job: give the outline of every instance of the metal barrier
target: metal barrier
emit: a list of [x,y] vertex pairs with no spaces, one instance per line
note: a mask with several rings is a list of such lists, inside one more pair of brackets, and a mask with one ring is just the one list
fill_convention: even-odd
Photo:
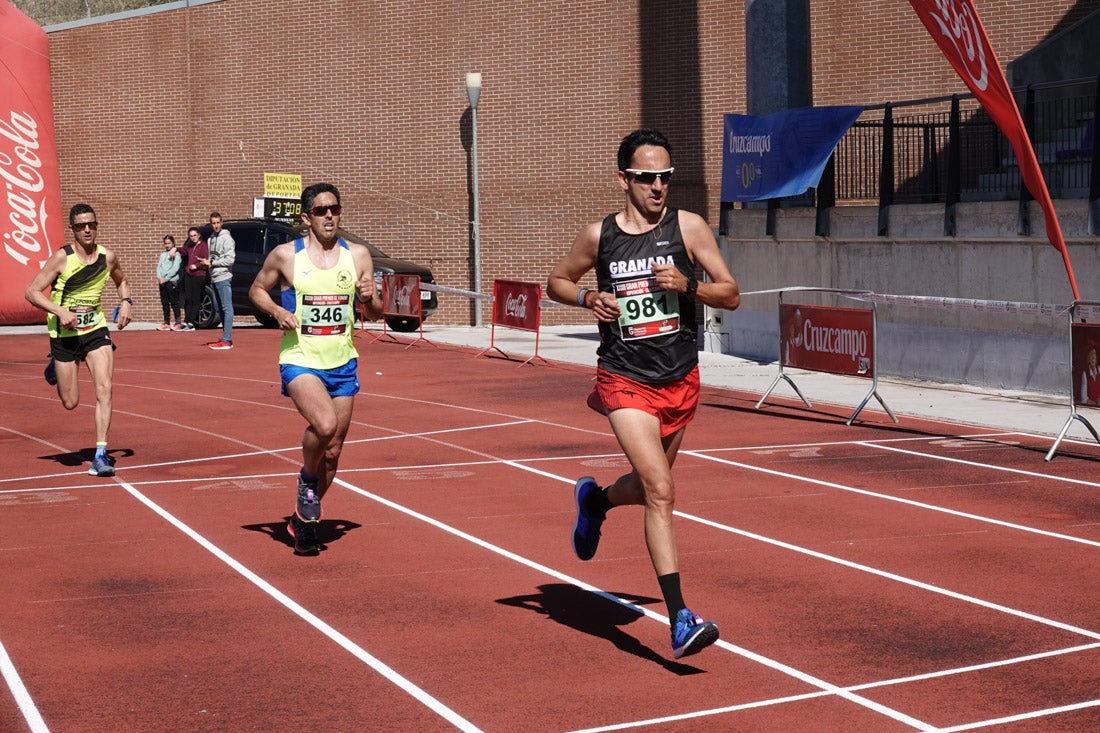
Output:
[[406,344],[406,349],[421,342],[436,346],[423,335],[423,319],[420,292],[420,276],[411,274],[386,274],[382,276],[383,326],[382,332],[374,336],[369,343],[371,344],[383,339],[399,343],[405,343],[388,332],[386,316],[416,318],[418,322],[418,337]]
[[1078,406],[1100,407],[1100,362],[1097,357],[1100,350],[1100,302],[1086,301],[1075,301],[1069,309],[1070,327],[1069,331],[1070,347],[1070,415],[1045,457],[1045,461],[1051,461],[1074,420],[1081,422],[1088,430],[1096,441],[1100,444],[1100,436],[1088,420],[1077,411]]
[[508,360],[512,358],[495,344],[496,326],[535,332],[535,347],[534,354],[519,365],[525,365],[536,359],[550,363],[538,354],[539,334],[541,319],[541,285],[534,283],[512,280],[496,279],[494,283],[494,290],[490,346],[475,355],[475,359],[491,351],[496,351]]
[[[875,354],[877,338],[877,309],[874,301],[866,308],[846,308],[791,304],[784,304],[785,289],[778,293],[779,305],[779,373],[756,405],[758,410],[781,380],[787,382],[807,407],[813,407],[786,371],[787,367],[872,379],[872,387],[845,424],[850,425],[873,396],[895,423],[899,421],[879,394]],[[817,288],[797,288],[796,292],[822,292],[865,302],[870,292]]]

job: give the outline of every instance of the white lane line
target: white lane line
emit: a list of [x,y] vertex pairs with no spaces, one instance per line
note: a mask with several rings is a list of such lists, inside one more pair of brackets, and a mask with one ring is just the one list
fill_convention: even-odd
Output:
[[1011,723],[1070,712],[1095,707],[1100,707],[1100,700],[1092,700],[1073,704],[1018,714],[1010,716],[937,729],[938,733],[955,733]]
[[[1047,537],[1100,548],[1100,542],[1079,537],[1049,531],[926,503],[809,477],[743,463],[693,451],[681,451],[681,455],[691,455],[702,459],[740,468],[753,472],[761,473],[831,488],[841,491],[862,495],[980,522]],[[1058,477],[1042,476],[1053,480]],[[925,456],[931,458],[935,456]]]
[[888,451],[945,462],[958,464],[981,468],[993,471],[1003,472],[1035,478],[1079,485],[1094,488],[1100,488],[1100,483],[1037,472],[978,462],[916,451],[902,449],[897,447],[864,442],[857,443],[878,450]]
[[118,481],[120,485],[134,497],[254,585],[388,680],[460,730],[472,733],[479,733],[481,730],[353,642],[348,638],[223,551],[183,522],[151,500],[135,488],[123,481]]
[[[637,606],[576,578],[524,557],[376,494],[365,490],[337,477],[334,482],[353,492],[391,509],[428,524],[463,540],[548,576],[596,594],[658,621],[667,626],[670,620],[659,613],[643,607]],[[822,690],[810,696],[835,695],[921,731],[934,731],[935,728],[917,719],[804,672],[720,639],[715,645]],[[501,461],[506,464],[572,485],[572,480],[537,470],[509,461]]]
[[883,578],[1009,615],[1090,638],[1100,640],[1100,633],[1047,618],[982,599],[953,591],[887,571],[882,570],[817,551],[713,521],[681,512],[675,511],[675,515],[719,530],[751,539]]
[[[1100,649],[1100,644],[1088,644],[986,663],[910,676],[848,686],[845,689],[853,692],[915,682],[988,670],[993,668],[1020,664],[1041,659]],[[822,691],[762,700],[659,718],[631,721],[594,728],[573,731],[570,733],[598,733],[657,725],[697,718],[718,716],[750,709],[780,705],[823,697],[832,694]]]
[[49,733],[49,730],[24,685],[7,652],[2,643],[0,643],[0,671],[20,710],[32,733]]

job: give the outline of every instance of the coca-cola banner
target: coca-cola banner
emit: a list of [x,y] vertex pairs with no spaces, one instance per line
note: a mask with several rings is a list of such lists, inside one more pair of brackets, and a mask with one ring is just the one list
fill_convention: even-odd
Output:
[[383,278],[383,299],[384,313],[388,315],[411,316],[419,319],[421,315],[420,282],[419,276],[406,274],[385,274]]
[[536,283],[497,279],[494,284],[493,325],[538,332],[540,323],[540,312],[541,286]]
[[780,345],[782,366],[853,376],[873,377],[874,372],[874,317],[871,309],[797,305],[782,303],[780,307]]
[[1051,198],[1029,137],[1006,78],[998,62],[972,0],[909,0],[912,6],[948,60],[1010,143],[1019,164],[1020,175],[1028,190],[1043,209],[1048,240],[1062,255],[1074,299],[1080,299],[1072,267]]
[[5,0],[0,0],[0,178],[4,179],[0,193],[0,325],[18,325],[44,322],[43,313],[25,301],[24,294],[27,286],[54,250],[63,245],[65,233],[61,210],[59,173],[55,141],[50,82],[49,46],[44,29]]

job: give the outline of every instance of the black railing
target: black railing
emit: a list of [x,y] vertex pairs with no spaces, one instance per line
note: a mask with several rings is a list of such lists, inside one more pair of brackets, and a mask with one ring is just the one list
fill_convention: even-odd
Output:
[[[1026,203],[1032,196],[1022,184],[1015,155],[1005,137],[970,94],[869,106],[839,143],[818,191],[818,209],[837,204],[878,204],[880,208],[879,234],[889,234],[888,207],[895,204],[941,203],[945,206],[944,223],[945,236],[954,236],[954,207],[964,201],[1018,200],[1021,204],[1021,230],[1029,234]],[[1052,199],[1089,199],[1089,232],[1100,233],[1100,151],[1093,145],[1100,80],[1094,77],[1033,85],[1013,90]],[[827,217],[819,216],[819,234],[827,234]],[[905,112],[912,108],[921,108],[917,113]]]

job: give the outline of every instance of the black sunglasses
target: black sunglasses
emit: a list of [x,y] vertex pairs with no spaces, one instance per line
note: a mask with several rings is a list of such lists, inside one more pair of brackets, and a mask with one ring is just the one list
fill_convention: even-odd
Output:
[[87,228],[94,230],[98,230],[98,223],[95,221],[90,222],[78,223],[71,225],[71,228],[75,231],[81,231]]
[[339,216],[342,211],[342,207],[339,203],[334,205],[322,206],[318,205],[313,207],[308,211],[309,215],[316,217],[322,217],[331,212],[333,216]]
[[625,169],[625,172],[630,175],[633,181],[646,185],[652,185],[658,177],[664,185],[670,182],[674,168],[667,169],[654,171],[655,170]]

